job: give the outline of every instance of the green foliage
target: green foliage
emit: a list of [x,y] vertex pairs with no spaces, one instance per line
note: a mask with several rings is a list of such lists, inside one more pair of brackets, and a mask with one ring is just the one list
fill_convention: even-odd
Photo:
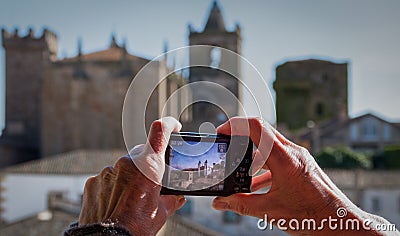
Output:
[[388,169],[400,169],[400,146],[398,145],[395,145],[391,146],[386,146],[384,150],[383,156],[383,160],[384,166]]
[[352,169],[356,169],[358,168],[367,169],[372,167],[372,162],[370,157],[365,154],[355,151],[347,147],[340,147],[336,148],[328,147],[321,150],[315,157],[318,164],[323,168],[329,168]]

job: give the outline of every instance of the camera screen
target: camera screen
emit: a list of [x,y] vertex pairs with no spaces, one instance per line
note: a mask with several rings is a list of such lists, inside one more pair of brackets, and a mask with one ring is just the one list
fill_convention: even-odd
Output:
[[169,165],[168,172],[167,187],[178,190],[191,191],[203,189],[206,189],[210,191],[222,191],[224,188],[226,157],[229,143],[225,142],[204,142],[186,141],[170,140],[169,159]]

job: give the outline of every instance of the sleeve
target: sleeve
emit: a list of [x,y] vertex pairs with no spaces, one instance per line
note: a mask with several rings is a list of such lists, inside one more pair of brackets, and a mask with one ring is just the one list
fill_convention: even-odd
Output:
[[64,231],[63,235],[66,236],[118,236],[134,236],[129,231],[121,227],[113,225],[114,224],[93,224],[81,226],[78,226],[78,223],[72,223],[69,227],[69,228]]

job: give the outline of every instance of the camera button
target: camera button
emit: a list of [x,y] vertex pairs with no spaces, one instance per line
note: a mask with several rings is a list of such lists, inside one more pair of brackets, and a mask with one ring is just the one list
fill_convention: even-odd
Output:
[[240,191],[240,187],[236,185],[233,187],[233,191],[235,192],[239,192]]
[[239,166],[239,171],[240,173],[244,173],[247,172],[246,168],[241,166],[240,168]]

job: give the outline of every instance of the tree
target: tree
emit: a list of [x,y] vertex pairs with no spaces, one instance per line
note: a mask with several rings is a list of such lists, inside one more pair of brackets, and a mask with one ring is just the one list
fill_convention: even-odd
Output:
[[364,154],[353,150],[347,147],[337,147],[339,148],[326,147],[319,152],[315,157],[318,164],[323,168],[332,168],[351,169],[355,169],[359,168],[364,169],[368,169],[372,167],[372,163],[371,158]]
[[387,169],[400,169],[400,146],[398,145],[390,145],[392,146],[387,146],[384,148],[384,152],[380,156],[376,156],[380,158],[379,159],[377,158],[382,166]]

